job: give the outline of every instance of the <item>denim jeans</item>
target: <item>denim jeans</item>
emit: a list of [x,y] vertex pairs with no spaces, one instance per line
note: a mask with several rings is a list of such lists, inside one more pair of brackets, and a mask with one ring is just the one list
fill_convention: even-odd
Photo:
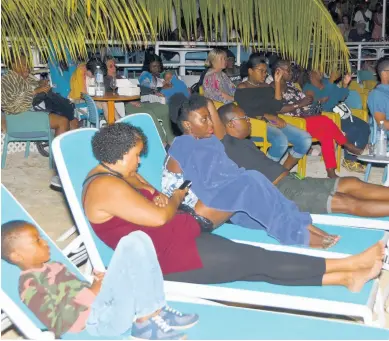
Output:
[[[370,132],[370,128],[368,123],[362,120],[357,117],[353,116],[353,122],[349,119],[341,119],[341,129],[346,135],[348,142],[355,145],[359,148],[363,149],[367,145],[369,137]],[[351,155],[345,150],[344,153],[344,158],[348,160],[355,161],[357,160],[357,156]]]
[[91,335],[98,336],[110,336],[115,337],[120,336],[130,331],[135,317],[140,318],[151,314],[166,305],[163,283],[163,278],[152,240],[143,232],[137,231],[131,233],[120,240],[108,268],[103,280],[101,289],[91,307],[91,311],[86,324],[86,329]]
[[290,151],[290,155],[295,158],[298,159],[302,158],[308,151],[311,145],[312,141],[311,135],[307,132],[288,124],[287,123],[286,127],[281,129],[268,124],[267,127],[267,136],[268,140],[272,145],[269,149],[268,153],[268,157],[274,161],[278,162],[284,155],[288,148],[288,143],[294,144],[293,145]]

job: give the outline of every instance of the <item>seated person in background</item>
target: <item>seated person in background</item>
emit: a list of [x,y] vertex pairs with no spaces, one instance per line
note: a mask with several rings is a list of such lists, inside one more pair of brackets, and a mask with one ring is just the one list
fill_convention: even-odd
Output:
[[361,1],[360,5],[359,3],[359,8],[354,17],[354,20],[355,24],[362,23],[364,24],[364,30],[369,31],[370,22],[372,18],[372,13],[369,9],[369,4],[365,1]]
[[226,51],[227,57],[227,65],[225,70],[224,71],[230,79],[233,84],[237,86],[241,81],[242,80],[241,76],[240,69],[239,67],[235,65],[236,59],[234,54],[229,50]]
[[218,138],[219,134],[215,129],[215,136],[211,117],[218,115],[212,102],[201,96],[192,95],[189,101],[181,96],[177,95],[170,104],[172,122],[177,122],[184,135],[177,137],[168,151],[162,175],[162,188],[164,193],[170,197],[186,178],[192,181],[192,187],[185,199],[184,204],[212,222],[213,226],[217,227],[229,219],[235,224],[248,228],[264,230],[271,236],[283,244],[309,245],[313,247],[324,248],[330,247],[338,241],[338,237],[329,235],[325,232],[313,226],[309,213],[300,211],[294,203],[286,199],[271,183],[266,177],[257,172],[238,167],[225,153],[224,147]]
[[74,118],[74,107],[65,99],[53,91],[49,84],[49,80],[43,80],[39,81],[31,74],[31,70],[28,64],[26,57],[22,55],[19,59],[14,60],[11,66],[11,70],[1,78],[1,104],[2,110],[8,114],[16,114],[27,111],[33,110],[43,102],[45,103],[45,109],[38,110],[50,112],[50,120],[51,128],[56,130],[56,136],[70,129],[74,129],[78,128],[78,120]]
[[379,127],[380,121],[384,121],[384,125],[387,132],[389,138],[389,57],[383,57],[377,62],[376,71],[380,79],[380,83],[369,93],[368,102],[368,106],[370,111]]
[[288,150],[289,143],[293,144],[287,158],[284,163],[284,167],[289,170],[293,168],[298,162],[308,151],[311,145],[311,136],[305,131],[287,123],[281,118],[277,116],[282,107],[281,83],[282,73],[280,69],[275,76],[275,81],[272,85],[268,85],[265,81],[267,73],[267,65],[260,55],[254,53],[250,57],[247,63],[242,65],[242,77],[248,75],[248,79],[244,82],[239,84],[235,94],[235,99],[239,106],[243,108],[249,117],[261,119],[267,121],[267,138],[272,145],[268,151],[268,157],[274,161],[279,162]]
[[[98,65],[103,73],[104,77],[105,91],[111,93],[113,92],[108,83],[108,90],[107,87],[107,83],[106,79],[107,75],[107,67],[106,63],[103,63],[100,59],[92,58],[87,62],[86,67],[86,72],[84,75],[80,74],[78,76],[83,78],[87,88],[89,84],[95,83],[95,75]],[[107,102],[97,101],[95,103],[98,108],[103,109],[105,120],[108,121],[108,106]],[[115,120],[120,119],[120,115],[115,108]],[[113,72],[116,74],[116,65]],[[110,71],[112,75],[112,68]],[[72,78],[73,80],[73,75]]]
[[[147,112],[152,117],[164,145],[171,144],[175,136],[169,117],[169,111],[164,92],[167,91],[175,91],[173,88],[171,83],[165,83],[165,82],[161,75],[163,68],[162,59],[157,55],[153,53],[145,55],[145,61],[143,67],[143,71],[139,77],[139,82],[141,89],[141,103],[135,107],[131,102],[125,104],[125,110],[127,115],[130,114]],[[152,100],[148,95],[155,95],[156,98],[160,97],[164,99],[165,104],[158,102],[148,102]],[[188,96],[188,91],[185,85],[184,95]]]
[[[117,123],[102,129],[93,136],[92,143],[93,154],[100,163],[89,173],[84,185],[83,198],[85,213],[98,237],[112,249],[117,249],[121,238],[135,231],[144,231],[152,240],[165,280],[191,283],[212,284],[239,281],[262,282],[291,286],[298,285],[342,285],[354,292],[361,290],[367,281],[378,276],[382,266],[384,245],[381,241],[359,255],[338,259],[326,259],[288,252],[280,252],[267,250],[260,247],[234,242],[210,232],[206,218],[193,211],[187,213],[177,210],[188,190],[175,190],[170,199],[159,192],[137,173],[140,155],[146,147],[146,139],[140,129],[124,123]],[[201,125],[207,131],[209,120],[203,121],[197,117],[196,121],[198,125],[192,129],[198,131]]]
[[162,274],[152,242],[147,235],[139,231],[124,236],[119,242],[106,273],[96,272],[92,285],[80,280],[61,263],[50,261],[50,248],[33,224],[23,221],[12,221],[2,225],[1,242],[1,257],[6,261],[17,266],[22,270],[19,280],[19,291],[21,300],[51,332],[55,334],[57,340],[64,333],[78,333],[85,329],[92,335],[105,338],[127,335],[137,339],[157,340],[162,339],[184,339],[185,335],[180,330],[193,326],[199,320],[196,314],[182,314],[166,305]]
[[274,66],[273,72],[279,72],[282,74],[281,81],[281,90],[284,105],[280,111],[287,116],[298,117],[305,119],[307,132],[313,137],[318,139],[321,145],[322,153],[328,177],[336,179],[337,175],[335,171],[337,167],[335,154],[334,141],[340,145],[344,146],[345,149],[356,154],[361,154],[363,150],[350,143],[339,128],[331,119],[326,116],[322,115],[322,102],[329,100],[326,98],[319,99],[317,103],[313,103],[313,98],[305,95],[302,91],[298,90],[295,85],[291,82],[292,78],[291,66],[289,62],[284,60],[279,60]]
[[[74,108],[69,102],[59,95],[53,92],[47,80],[38,81],[31,73],[26,57],[22,55],[20,59],[16,59],[12,62],[11,69],[8,73],[1,77],[1,109],[8,115],[15,115],[27,111],[35,111],[34,107],[42,102],[42,98],[46,98],[45,102],[46,110],[40,109],[38,111],[45,111],[49,112],[49,119],[50,127],[55,130],[55,137],[71,129],[78,128],[78,120],[74,118]],[[58,175],[54,175],[51,180],[52,189],[57,190],[61,190],[61,183]],[[47,115],[45,112],[41,115]]]
[[214,49],[209,52],[205,65],[209,68],[204,78],[203,83],[204,96],[214,101],[225,103],[229,103],[234,101],[234,96],[236,88],[234,84],[223,70],[227,67],[227,54],[225,50],[219,49]]
[[[322,111],[327,112],[333,112],[334,107],[340,102],[344,101],[347,97],[349,93],[348,87],[351,81],[351,76],[347,74],[343,76],[341,83],[341,87],[334,83],[338,75],[334,71],[329,78],[324,77],[323,73],[317,70],[313,70],[311,65],[309,65],[303,78],[302,91],[308,96],[313,98],[313,103],[321,102]],[[358,148],[363,150],[362,154],[367,153],[367,146],[370,130],[368,123],[353,115],[351,118],[341,119],[341,129],[350,143]],[[366,167],[357,161],[357,157],[360,153],[345,149],[344,152],[344,160],[341,165],[349,171],[363,172]]]
[[313,178],[307,177],[302,180],[297,179],[282,166],[271,160],[247,138],[251,132],[251,126],[250,121],[241,108],[232,103],[223,106],[218,109],[219,118],[213,115],[212,120],[216,131],[220,131],[220,137],[229,158],[235,162],[239,167],[243,167],[247,170],[255,170],[260,172],[272,182],[288,200],[294,201],[301,211],[307,211],[313,214],[336,213],[342,213],[368,217],[389,216],[389,188],[383,186],[366,183],[354,177],[346,177],[333,179]]
[[365,29],[365,24],[363,21],[357,23],[355,28],[350,30],[348,37],[348,41],[351,42],[368,42],[371,38],[371,33],[367,32]]

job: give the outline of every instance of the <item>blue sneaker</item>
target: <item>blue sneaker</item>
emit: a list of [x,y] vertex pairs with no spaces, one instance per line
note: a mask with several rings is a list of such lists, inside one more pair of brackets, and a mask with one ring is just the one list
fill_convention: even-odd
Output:
[[184,314],[166,305],[167,306],[163,307],[159,315],[162,317],[171,328],[179,330],[186,329],[193,327],[198,321],[200,317],[196,314]]
[[183,340],[187,338],[187,334],[180,333],[169,326],[163,318],[159,314],[143,322],[133,322],[131,333],[132,339],[145,340]]

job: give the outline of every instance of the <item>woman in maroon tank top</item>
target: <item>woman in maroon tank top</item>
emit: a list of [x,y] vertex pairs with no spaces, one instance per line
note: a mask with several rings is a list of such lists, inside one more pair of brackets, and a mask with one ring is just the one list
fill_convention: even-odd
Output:
[[[143,178],[137,172],[140,156],[146,147],[146,138],[140,129],[123,123],[118,123],[101,129],[92,139],[93,153],[100,164],[90,171],[84,185],[83,201],[85,213],[98,237],[114,250],[120,239],[134,231],[141,230],[150,236],[154,244],[165,279],[193,283],[219,283],[237,281],[262,281],[283,285],[343,285],[354,291],[359,291],[367,281],[378,276],[381,269],[384,247],[381,241],[361,254],[341,259],[326,259],[298,254],[270,251],[254,246],[237,243],[209,232],[201,232],[199,220],[203,228],[207,219],[200,219],[196,214],[180,213],[178,208],[188,190],[176,190],[170,198],[159,193]],[[192,99],[186,105],[187,111],[184,115],[188,123],[201,122],[198,117],[192,121],[192,116],[207,114],[207,108],[198,105],[203,102]]]

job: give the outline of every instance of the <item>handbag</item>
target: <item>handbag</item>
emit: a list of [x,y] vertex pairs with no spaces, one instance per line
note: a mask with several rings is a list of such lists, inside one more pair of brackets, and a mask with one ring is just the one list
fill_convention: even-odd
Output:
[[346,119],[350,118],[350,119],[353,123],[352,114],[352,113],[349,107],[344,102],[340,102],[333,108],[333,112],[338,113],[341,118],[342,119]]
[[[45,111],[66,117],[70,121],[74,119],[74,115],[75,105],[68,99],[63,97],[57,93],[56,93],[51,90],[46,93],[42,92],[35,95],[32,102],[33,108],[37,111]],[[40,103],[44,102],[45,108],[40,107]]]

